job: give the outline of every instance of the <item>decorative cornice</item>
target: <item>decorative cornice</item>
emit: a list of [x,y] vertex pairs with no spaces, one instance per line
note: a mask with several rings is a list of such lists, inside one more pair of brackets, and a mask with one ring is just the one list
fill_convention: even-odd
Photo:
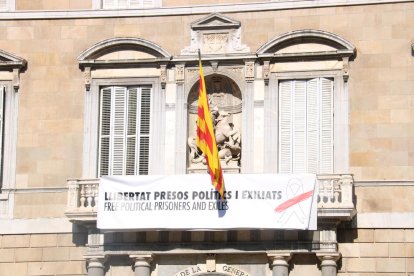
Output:
[[333,7],[338,6],[348,6],[363,5],[382,4],[395,3],[414,2],[411,0],[355,0],[351,1],[337,0],[313,1],[303,0],[297,1],[283,1],[256,3],[236,4],[202,5],[183,7],[168,7],[148,9],[131,9],[109,10],[83,10],[49,11],[26,11],[4,12],[0,12],[0,19],[12,20],[31,19],[48,19],[91,18],[131,17],[147,17],[158,16],[181,15],[208,14],[213,10],[218,13],[226,13],[266,11],[307,8]]

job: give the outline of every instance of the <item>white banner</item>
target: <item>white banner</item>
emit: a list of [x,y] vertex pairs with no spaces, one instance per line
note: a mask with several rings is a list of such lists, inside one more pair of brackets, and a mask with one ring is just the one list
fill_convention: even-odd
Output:
[[209,174],[189,174],[185,175],[155,176],[114,176],[102,177],[100,181],[97,225],[99,229],[109,230],[132,229],[153,230],[170,229],[185,229],[189,230],[204,229],[220,230],[229,229],[303,229],[316,230],[317,224],[317,188],[315,175],[309,174],[286,175],[270,174],[230,174],[224,175],[226,191],[224,201],[219,199],[219,194],[213,189]]

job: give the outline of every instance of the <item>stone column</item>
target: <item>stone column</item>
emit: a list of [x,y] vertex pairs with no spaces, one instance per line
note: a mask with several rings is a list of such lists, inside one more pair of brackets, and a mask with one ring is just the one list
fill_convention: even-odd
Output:
[[337,274],[337,262],[340,258],[340,253],[336,252],[331,252],[327,253],[317,253],[316,255],[321,262],[321,275],[324,276],[336,276]]
[[290,253],[278,253],[274,254],[269,254],[268,256],[270,260],[270,266],[272,270],[272,276],[288,276],[289,274],[289,263],[288,263],[292,256],[292,254]]
[[105,265],[104,267],[105,257],[103,256],[88,256],[87,259],[87,275],[90,276],[104,276],[105,274]]
[[151,272],[151,266],[152,256],[150,255],[130,255],[130,259],[131,257],[134,261],[134,275],[137,276],[150,276]]

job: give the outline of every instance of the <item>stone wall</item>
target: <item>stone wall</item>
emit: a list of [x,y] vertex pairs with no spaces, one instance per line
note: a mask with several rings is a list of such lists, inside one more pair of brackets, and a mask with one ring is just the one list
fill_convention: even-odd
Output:
[[394,276],[401,275],[408,275],[414,272],[414,229],[408,229],[339,229],[338,234],[339,250],[342,254],[342,262],[338,275],[385,275],[384,273]]
[[79,241],[74,241],[73,235],[69,233],[67,234],[52,234],[0,235],[0,275],[85,275],[86,271],[85,261],[83,257],[85,250],[84,246],[75,244],[87,238],[82,234],[77,234],[76,239]]
[[[412,113],[414,82],[414,65],[410,47],[412,36],[409,31],[414,22],[414,3],[375,5],[240,13],[230,14],[232,18],[242,21],[242,41],[254,51],[268,41],[283,33],[294,30],[312,28],[332,32],[352,42],[357,47],[357,57],[351,64],[350,81],[350,172],[355,174],[355,180],[388,179],[414,179],[414,172],[411,168],[414,163],[413,124],[414,117]],[[202,17],[201,15],[156,17],[47,20],[1,20],[0,25],[0,48],[25,58],[28,62],[28,69],[21,76],[17,161],[17,188],[38,187],[64,187],[66,178],[81,176],[82,159],[84,86],[82,73],[79,69],[76,58],[82,51],[103,39],[126,36],[140,37],[158,44],[175,56],[190,43],[190,23]],[[175,33],[183,34],[178,40]]]

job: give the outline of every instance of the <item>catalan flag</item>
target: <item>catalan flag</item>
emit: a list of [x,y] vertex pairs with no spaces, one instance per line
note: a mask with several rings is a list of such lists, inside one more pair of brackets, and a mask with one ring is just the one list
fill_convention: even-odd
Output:
[[200,150],[204,153],[207,163],[209,171],[211,178],[212,184],[219,193],[222,199],[224,199],[224,193],[225,189],[223,175],[218,154],[218,150],[216,142],[212,120],[210,112],[206,90],[204,77],[202,67],[201,59],[199,55],[199,72],[200,76],[199,85],[198,111],[197,126],[197,138],[196,143]]

